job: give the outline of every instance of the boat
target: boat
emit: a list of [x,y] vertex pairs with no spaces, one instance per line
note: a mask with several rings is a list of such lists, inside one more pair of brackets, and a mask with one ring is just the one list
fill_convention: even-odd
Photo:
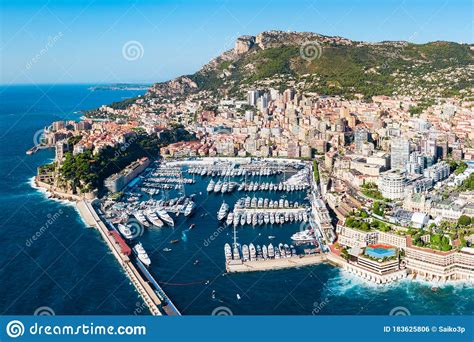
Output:
[[248,261],[250,258],[249,247],[247,245],[243,245],[242,248],[243,261]]
[[272,235],[271,235],[267,237],[269,238],[267,239],[273,239],[276,237]]
[[264,223],[267,224],[270,222],[270,216],[267,212],[265,215],[264,213]]
[[215,185],[213,191],[216,193],[220,192],[222,188],[222,183],[219,179],[218,181]]
[[140,242],[133,247],[133,249],[134,251],[140,261],[147,267],[151,265],[151,261],[148,255]]
[[145,227],[149,227],[151,226],[149,222],[146,219],[144,215],[141,211],[136,211],[131,214],[139,221],[139,223]]
[[274,249],[272,244],[271,243],[269,244],[268,245],[267,253],[269,258],[274,258],[275,256],[275,249]]
[[252,244],[254,243],[250,243],[249,246],[250,259],[251,261],[255,261],[256,259],[256,250],[254,245]]
[[121,224],[118,224],[118,229],[122,236],[127,239],[129,240],[133,239],[133,235],[129,227],[125,225]]
[[298,232],[292,235],[291,238],[293,241],[300,242],[310,242],[314,240],[314,234],[312,230],[303,230],[305,231]]
[[146,214],[146,218],[151,222],[153,226],[160,228],[163,227],[164,224],[163,223],[159,218],[155,212],[150,212]]
[[226,222],[227,225],[231,225],[233,223],[234,217],[234,213],[230,212],[232,213],[229,213],[227,217]]
[[164,248],[163,251],[165,252],[169,252],[173,250],[170,248]]
[[223,220],[227,215],[229,209],[229,205],[225,202],[223,202],[217,214],[217,217],[219,221]]
[[246,215],[245,213],[241,215],[240,219],[240,223],[242,226],[246,224]]
[[169,225],[170,226],[174,226],[174,221],[171,217],[167,212],[167,211],[162,208],[159,208],[156,212],[163,222]]
[[234,260],[240,260],[240,254],[238,246],[238,244],[234,244],[233,251],[232,255]]
[[228,261],[232,259],[232,254],[231,247],[227,242],[224,247],[224,249],[226,261]]
[[267,259],[268,257],[268,250],[266,245],[263,245],[262,248],[262,255],[264,259]]
[[177,239],[173,239],[175,240],[171,240],[170,243],[172,244],[176,244],[180,241]]
[[252,224],[252,214],[248,213],[246,215],[246,224],[248,225]]
[[190,200],[186,206],[184,212],[184,216],[190,216],[194,211],[196,207],[196,205],[194,201]]
[[206,190],[208,191],[206,192],[210,192],[214,190],[215,183],[213,179],[211,179],[208,185]]
[[194,223],[189,226],[189,230],[194,229],[196,225]]
[[222,185],[221,189],[221,193],[223,194],[227,192],[228,192],[229,186],[228,182],[224,182]]

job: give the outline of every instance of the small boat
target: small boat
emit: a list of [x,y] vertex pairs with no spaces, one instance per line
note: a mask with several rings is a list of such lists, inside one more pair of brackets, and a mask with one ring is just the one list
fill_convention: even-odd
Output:
[[193,200],[189,201],[185,208],[184,212],[184,216],[190,216],[194,211],[196,207],[196,205]]
[[223,202],[217,214],[217,217],[219,221],[223,220],[227,215],[229,209],[229,205],[225,202]]
[[177,239],[172,240],[170,242],[171,244],[175,244],[179,242],[179,240]]
[[196,225],[194,223],[189,226],[189,230],[194,229]]
[[273,239],[276,237],[272,235],[271,235],[267,237],[269,238],[267,239]]
[[169,252],[173,250],[170,248],[164,248],[163,251],[165,252]]
[[211,180],[208,185],[206,190],[208,191],[206,192],[210,192],[214,190],[215,183],[214,180],[211,179]]
[[226,261],[228,261],[232,259],[232,254],[231,247],[227,242],[224,247],[224,249]]
[[237,301],[238,300],[242,299],[240,298],[242,297],[238,294],[236,294]]

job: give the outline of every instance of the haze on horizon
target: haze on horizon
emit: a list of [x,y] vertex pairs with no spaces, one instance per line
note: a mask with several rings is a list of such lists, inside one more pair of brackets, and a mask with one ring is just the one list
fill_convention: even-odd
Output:
[[306,31],[332,36],[340,36],[359,41],[370,41],[403,40],[418,43],[442,40],[473,44],[473,2],[468,0],[440,1],[414,0],[410,1],[392,0],[383,1],[365,0],[346,1],[336,0],[306,1],[274,0],[253,1],[247,0],[235,1],[207,0],[198,2],[189,0],[171,1],[132,1],[82,0],[71,3],[55,0],[22,1],[4,0],[0,5],[0,84],[81,83],[152,83],[195,72],[204,64],[224,51],[232,48],[237,37],[246,34],[255,35],[265,30]]

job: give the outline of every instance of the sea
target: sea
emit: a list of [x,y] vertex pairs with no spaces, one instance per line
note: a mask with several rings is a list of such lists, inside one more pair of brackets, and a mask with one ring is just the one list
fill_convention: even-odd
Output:
[[[39,166],[52,160],[55,154],[52,149],[41,150],[31,156],[24,153],[33,146],[42,128],[57,120],[80,120],[81,111],[142,94],[144,91],[112,90],[90,90],[91,85],[76,85],[20,85],[0,87],[0,311],[1,315],[30,315],[35,313],[47,313],[60,315],[149,315],[147,308],[96,230],[89,228],[81,219],[74,205],[66,202],[48,199],[46,193],[34,187],[32,180]],[[328,264],[286,270],[230,274],[225,273],[223,245],[233,239],[233,231],[216,220],[216,213],[223,201],[233,203],[238,199],[238,194],[208,195],[206,189],[209,178],[195,177],[196,183],[185,187],[186,194],[194,194],[198,208],[192,217],[176,216],[176,228],[147,229],[139,239],[150,255],[152,262],[150,271],[183,315],[231,314],[236,315],[457,315],[474,314],[474,289],[471,284],[461,283],[436,284],[420,281],[404,281],[382,286],[371,284]],[[237,235],[240,243],[262,244],[288,242],[291,234],[300,229],[298,223],[279,226],[252,227],[237,228]],[[290,194],[288,199],[304,201],[304,198],[289,198],[302,195]],[[179,240],[178,244],[171,244],[170,240]],[[190,224],[195,224],[195,229],[189,230]],[[269,236],[276,236],[271,242]]]

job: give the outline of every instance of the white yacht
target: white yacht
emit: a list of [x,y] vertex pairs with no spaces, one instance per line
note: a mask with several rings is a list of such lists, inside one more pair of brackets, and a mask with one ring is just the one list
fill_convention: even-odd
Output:
[[150,212],[146,214],[147,219],[153,224],[153,226],[160,228],[164,225],[163,223],[160,219],[155,212],[150,211]]
[[194,211],[196,207],[196,205],[194,201],[190,200],[186,206],[184,212],[184,216],[190,216]]
[[142,211],[136,211],[131,214],[139,221],[139,223],[145,227],[150,227],[150,224],[146,219]]
[[231,247],[227,242],[224,247],[224,249],[226,261],[228,261],[232,259],[232,254]]
[[140,242],[133,247],[133,249],[138,258],[142,263],[148,267],[151,263],[151,261],[148,255]]
[[300,242],[310,242],[314,240],[314,234],[312,230],[305,230],[296,233],[291,236],[291,238],[293,241]]
[[174,221],[170,215],[162,208],[159,208],[157,211],[158,216],[162,219],[161,220],[170,226],[174,226]]
[[227,215],[229,209],[229,205],[227,203],[223,202],[217,214],[217,217],[219,221],[224,219]]
[[212,178],[207,187],[207,192],[210,192],[214,190],[215,183],[213,179]]
[[129,227],[125,225],[121,224],[118,224],[118,229],[119,231],[124,237],[125,238],[129,240],[133,239],[133,235]]

